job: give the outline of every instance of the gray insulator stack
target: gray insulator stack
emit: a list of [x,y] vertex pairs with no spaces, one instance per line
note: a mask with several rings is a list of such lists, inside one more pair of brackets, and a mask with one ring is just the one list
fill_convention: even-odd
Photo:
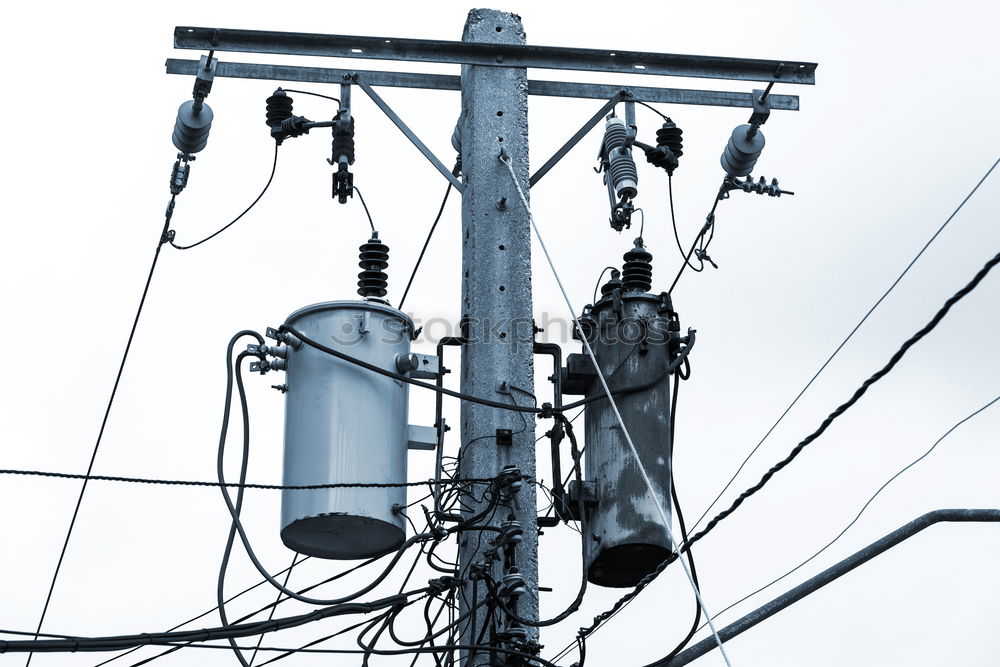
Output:
[[210,107],[202,101],[188,100],[179,107],[172,138],[174,146],[183,154],[190,155],[198,152],[205,148],[214,116]]
[[618,198],[635,198],[637,194],[637,184],[638,178],[636,166],[630,150],[626,147],[627,131],[624,121],[616,116],[607,120],[604,142],[604,147],[608,162],[607,176]]
[[721,165],[728,175],[732,177],[744,177],[751,173],[765,145],[764,135],[756,128],[749,124],[744,124],[735,128],[721,157]]

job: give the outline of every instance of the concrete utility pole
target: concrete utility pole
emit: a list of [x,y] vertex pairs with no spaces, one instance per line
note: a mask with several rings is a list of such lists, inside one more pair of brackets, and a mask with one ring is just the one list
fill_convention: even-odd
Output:
[[[622,102],[630,125],[633,102],[731,107],[752,110],[751,123],[762,124],[772,110],[798,110],[798,96],[769,93],[773,83],[813,85],[816,63],[643,52],[627,50],[527,45],[519,16],[490,9],[470,10],[461,42],[392,37],[314,34],[179,26],[174,31],[174,47],[220,54],[228,52],[461,64],[461,76],[219,61],[212,68],[212,76],[287,82],[310,82],[360,88],[428,161],[462,196],[462,333],[461,390],[467,395],[527,407],[535,404],[533,376],[534,332],[532,314],[530,222],[500,155],[504,151],[525,194]],[[508,484],[495,506],[478,485],[463,498],[466,519],[489,509],[476,525],[457,532],[459,543],[460,610],[463,614],[489,598],[483,575],[488,572],[507,608],[528,623],[538,620],[538,526],[535,485],[525,481],[514,494]],[[460,478],[495,479],[511,466],[523,477],[535,479],[534,415],[464,401],[461,406]],[[462,91],[462,107],[458,127],[461,142],[462,182],[456,177],[373,88],[377,87]],[[603,105],[528,179],[528,95],[598,100]],[[505,651],[531,652],[538,639],[537,627],[522,627],[506,613],[495,614],[489,628],[483,611],[476,611],[460,627],[459,645],[487,645],[485,652],[462,656],[463,666],[522,660]],[[729,80],[767,83],[767,89],[745,92],[586,83],[527,78],[528,68]],[[167,60],[168,73],[203,76],[210,55],[197,60]],[[516,547],[516,526],[509,525],[502,535],[482,525],[497,527],[510,520],[518,522],[524,533]],[[500,552],[490,543],[500,535],[509,546]],[[669,147],[669,128],[667,134],[656,139]]]
[[[528,188],[528,87],[525,68],[463,65],[461,77],[462,103],[461,132],[464,191],[462,211],[462,311],[469,341],[462,347],[461,390],[468,394],[527,405],[534,404],[530,223],[503,165],[497,158],[504,148],[524,189]],[[534,416],[464,402],[461,411],[461,478],[486,478],[496,476],[504,466],[515,465],[524,476],[535,477]],[[526,483],[516,495],[514,513],[524,528],[523,542],[516,549],[517,568],[524,578],[528,593],[517,600],[517,614],[532,621],[538,619],[537,531],[535,486]],[[525,36],[520,18],[510,13],[485,9],[470,10],[462,41],[498,44],[525,44]],[[459,561],[463,575],[485,555],[481,546],[493,537],[492,533],[467,532],[461,537]],[[462,611],[488,594],[483,583],[477,582],[465,586]],[[478,612],[476,622],[465,626],[461,644],[479,644],[470,632],[483,629],[484,612]],[[512,431],[512,444],[503,444],[495,437],[498,428]],[[506,520],[509,510],[502,506],[489,523],[496,525]],[[501,581],[504,575],[501,564],[494,564],[493,579]],[[529,628],[528,638],[537,640],[537,629]]]

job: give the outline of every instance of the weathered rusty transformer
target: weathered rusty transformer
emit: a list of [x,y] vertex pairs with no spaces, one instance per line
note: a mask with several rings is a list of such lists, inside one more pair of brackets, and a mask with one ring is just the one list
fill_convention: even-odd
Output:
[[569,355],[562,379],[562,393],[595,397],[585,405],[585,483],[571,486],[571,499],[565,506],[575,513],[578,499],[582,499],[586,508],[586,563],[588,578],[594,584],[612,587],[632,587],[670,555],[672,548],[668,526],[664,525],[656,505],[658,501],[670,519],[671,475],[671,376],[678,363],[682,340],[669,294],[651,294],[651,254],[644,249],[641,237],[633,249],[625,254],[623,272],[613,271],[611,280],[602,287],[602,297],[579,318],[583,329],[658,498],[652,498],[616,417],[591,360],[587,353]]

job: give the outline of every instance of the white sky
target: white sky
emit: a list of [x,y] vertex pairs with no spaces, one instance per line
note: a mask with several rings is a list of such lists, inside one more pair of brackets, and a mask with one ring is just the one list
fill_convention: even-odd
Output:
[[[775,88],[801,97],[801,112],[773,112],[758,171],[797,193],[777,200],[739,194],[720,206],[712,255],[722,268],[685,276],[674,294],[683,325],[698,328],[692,380],[682,387],[675,457],[677,484],[689,517],[697,517],[781,410],[1000,154],[995,3],[515,3],[500,7],[522,14],[529,43],[816,61],[818,85]],[[463,2],[284,4],[248,2],[97,3],[18,3],[5,11],[4,228],[0,259],[7,351],[0,394],[0,467],[84,472],[160,227],[174,150],[169,141],[177,105],[190,96],[191,79],[164,75],[163,59],[198,55],[171,50],[173,25],[195,25],[459,40],[469,5]],[[272,189],[251,215],[217,240],[184,254],[165,247],[94,472],[212,480],[224,384],[223,349],[233,331],[274,326],[300,305],[354,296],[357,246],[368,233],[359,205],[338,206],[329,199],[328,134],[287,142]],[[762,492],[696,547],[705,602],[716,611],[794,565],[835,535],[879,485],[959,420],[1000,393],[997,335],[1000,277],[992,275],[882,382]],[[734,665],[997,665],[1000,526],[937,525],[728,644]],[[91,483],[44,627],[50,632],[89,635],[159,631],[211,607],[229,517],[216,490]],[[1000,176],[993,175],[750,462],[727,499],[753,482],[873,372],[1000,248]],[[934,454],[890,487],[834,548],[785,582],[717,619],[723,625],[929,509],[998,506],[1000,407],[957,430]],[[218,79],[209,101],[217,119],[173,219],[179,242],[192,241],[228,221],[256,196],[270,168],[272,142],[264,124],[264,101],[276,83]],[[444,189],[444,181],[374,106],[357,94],[357,177],[390,253],[390,299],[397,300]],[[80,484],[74,481],[4,476],[0,480],[0,629],[34,630]],[[604,189],[590,168],[599,138],[595,132],[532,192],[533,209],[576,304],[586,303],[602,266],[619,263],[633,236],[609,230]],[[664,654],[687,629],[694,604],[680,570],[667,574],[588,643],[590,664],[643,664]],[[684,157],[674,179],[682,237],[696,232],[722,176],[717,159],[733,126],[746,121],[748,110],[661,106],[684,130]],[[458,197],[447,210],[406,307],[417,317],[458,319]],[[382,95],[447,164],[459,94],[383,88]],[[282,405],[269,377],[248,379],[253,426],[250,480],[279,482]],[[646,239],[654,258],[654,289],[666,289],[679,261],[668,226],[665,177],[641,164],[639,203],[647,212]],[[600,106],[599,101],[531,98],[531,160],[536,167]],[[542,537],[543,614],[551,615],[572,599],[578,575],[575,534],[561,527]],[[278,538],[278,493],[248,493],[245,520],[264,563],[275,572],[292,559]],[[548,657],[621,592],[592,588],[583,610],[542,637]],[[749,90],[753,84],[538,72],[536,78]],[[536,246],[535,314],[567,315]],[[162,658],[157,664],[233,664],[227,652],[190,649]],[[326,66],[456,73],[458,67],[316,60]],[[326,623],[264,639],[271,646],[293,646],[340,627]],[[312,561],[297,569],[291,584],[303,586],[334,573],[337,564]],[[36,655],[33,665],[92,665],[105,658],[96,654]],[[234,592],[258,580],[246,558],[235,558],[227,587]],[[431,424],[433,400],[413,392],[411,422]],[[331,113],[326,101],[297,96],[296,111],[316,118]],[[273,593],[264,589],[233,605],[232,615],[267,604]],[[414,452],[410,476],[428,478],[430,454]],[[654,136],[658,118],[639,110],[640,138]],[[296,664],[329,664],[330,656],[296,656]],[[219,54],[222,59],[254,61],[253,55]],[[1,656],[1,664],[21,664],[24,656]],[[697,664],[722,664],[717,651]]]

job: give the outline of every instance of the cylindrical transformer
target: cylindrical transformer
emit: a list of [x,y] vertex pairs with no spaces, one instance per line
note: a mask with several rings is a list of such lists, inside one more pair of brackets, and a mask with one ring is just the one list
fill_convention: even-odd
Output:
[[[585,410],[585,472],[587,483],[592,484],[596,501],[586,521],[586,564],[589,581],[600,586],[633,587],[672,553],[668,531],[655,504],[659,502],[670,519],[671,452],[669,363],[676,350],[678,325],[667,295],[657,296],[627,285],[623,288],[614,288],[595,304],[588,319],[588,338],[601,370],[612,391],[650,385],[638,391],[615,395],[615,402],[642,463],[654,487],[657,499],[652,498],[608,399],[588,403]],[[604,393],[599,379],[594,374],[585,393],[589,395]],[[579,360],[593,369],[591,360]]]
[[[336,358],[307,345],[288,345],[283,481],[290,486],[364,482],[401,483],[407,480],[408,392],[409,385]],[[282,491],[281,538],[285,545],[299,553],[330,559],[362,559],[384,554],[397,549],[405,539],[404,517],[392,509],[406,504],[405,486],[382,488],[349,487],[312,490],[287,490]],[[290,314],[287,322],[310,339],[394,373],[397,359],[408,355],[414,327],[411,318],[377,300],[320,302]]]

